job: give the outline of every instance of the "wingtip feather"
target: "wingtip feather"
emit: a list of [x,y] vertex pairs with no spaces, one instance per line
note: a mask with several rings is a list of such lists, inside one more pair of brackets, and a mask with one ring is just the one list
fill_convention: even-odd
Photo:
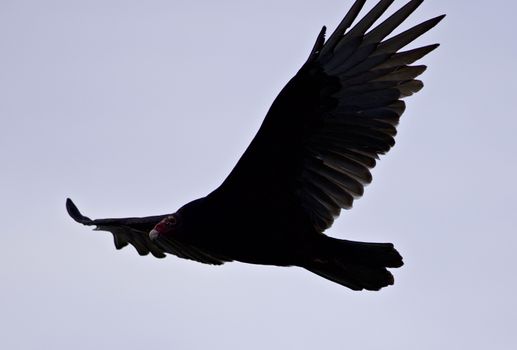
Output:
[[323,26],[318,35],[314,45],[311,51],[307,60],[307,64],[308,63],[314,60],[318,57],[321,52],[322,48],[324,47],[326,30],[326,26]]
[[345,32],[352,24],[365,4],[366,0],[356,0],[332,34],[330,36],[324,47],[322,49],[322,56],[328,55],[334,48],[341,38]]
[[66,209],[69,215],[77,222],[86,225],[91,225],[93,224],[91,219],[81,214],[81,213],[77,207],[70,198],[66,198]]

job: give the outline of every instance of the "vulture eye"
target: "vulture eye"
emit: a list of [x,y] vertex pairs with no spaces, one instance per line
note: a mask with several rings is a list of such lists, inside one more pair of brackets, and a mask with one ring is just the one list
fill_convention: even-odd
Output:
[[166,218],[165,222],[167,226],[175,226],[177,224],[177,220],[175,216],[170,216]]

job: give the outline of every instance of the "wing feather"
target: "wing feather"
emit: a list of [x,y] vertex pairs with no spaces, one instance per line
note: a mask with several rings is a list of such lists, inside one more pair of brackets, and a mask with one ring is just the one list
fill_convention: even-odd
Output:
[[423,0],[413,0],[408,3],[380,24],[375,28],[371,30],[368,34],[364,36],[363,43],[367,44],[372,43],[376,44],[383,40],[387,36],[394,30],[408,17],[422,4]]
[[357,0],[352,6],[345,16],[336,29],[331,35],[321,50],[320,58],[323,59],[332,55],[332,52],[340,40],[345,31],[350,27],[357,17],[364,5],[367,0]]
[[445,17],[445,15],[441,15],[426,21],[403,32],[379,44],[378,48],[376,52],[380,54],[384,53],[395,52],[413,41],[417,38],[422,35],[435,26]]

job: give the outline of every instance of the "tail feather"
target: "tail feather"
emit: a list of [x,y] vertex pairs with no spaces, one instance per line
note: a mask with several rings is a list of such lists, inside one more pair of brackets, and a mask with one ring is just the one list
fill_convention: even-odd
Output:
[[327,263],[325,264],[315,264],[310,267],[306,267],[306,269],[322,277],[349,288],[353,290],[359,291],[364,289],[373,291],[377,291],[389,285],[393,285],[394,281],[393,275],[385,268],[379,267],[376,268],[359,265],[349,265],[341,266],[338,264]]
[[358,263],[368,266],[380,266],[392,268],[397,268],[403,266],[403,261],[401,256],[391,243],[379,243],[357,242],[345,240],[340,240],[328,237],[331,239],[328,251],[338,258],[338,261]]
[[347,287],[353,290],[378,290],[394,283],[393,275],[386,268],[392,268],[403,266],[402,258],[391,243],[369,243],[340,240],[324,236],[323,244],[319,245],[315,254],[304,267],[308,270],[320,276]]

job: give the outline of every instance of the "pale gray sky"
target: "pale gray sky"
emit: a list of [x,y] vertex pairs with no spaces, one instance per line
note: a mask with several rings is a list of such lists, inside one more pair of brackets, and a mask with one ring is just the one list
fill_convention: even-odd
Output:
[[[516,254],[517,141],[515,104],[517,47],[514,2],[499,0],[489,2],[427,0],[402,28],[446,12],[448,17],[415,45],[439,42],[443,45],[422,61],[430,67],[423,77],[426,87],[409,101],[400,126],[396,146],[374,169],[374,181],[352,211],[344,212],[328,233],[341,238],[393,242],[404,257],[405,267],[393,271],[397,284],[378,292],[354,292],[297,268],[277,268],[233,263],[217,268],[171,257],[161,260],[139,256],[131,247],[117,252],[108,233],[94,231],[73,222],[64,210],[67,195],[90,217],[139,216],[171,212],[186,202],[209,193],[225,178],[253,136],[275,96],[304,61],[322,24],[333,30],[353,0],[181,1],[44,1],[4,0],[0,1],[0,162],[0,210],[2,217],[0,268],[0,348],[5,349],[207,349],[515,349],[517,343]],[[405,3],[397,0],[394,9]]]

